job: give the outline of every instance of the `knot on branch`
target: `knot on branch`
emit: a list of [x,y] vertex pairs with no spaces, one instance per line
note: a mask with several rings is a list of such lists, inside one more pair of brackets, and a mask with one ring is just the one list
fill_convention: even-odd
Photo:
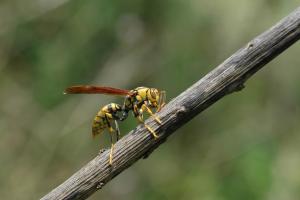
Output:
[[227,91],[227,95],[232,93],[234,92],[238,92],[245,88],[244,81],[237,81],[233,83],[234,84],[229,85]]

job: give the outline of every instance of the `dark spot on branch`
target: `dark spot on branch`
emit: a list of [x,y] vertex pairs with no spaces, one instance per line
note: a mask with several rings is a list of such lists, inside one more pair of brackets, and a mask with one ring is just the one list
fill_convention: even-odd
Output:
[[99,182],[97,186],[95,187],[98,189],[102,189],[102,187],[106,184],[103,182]]

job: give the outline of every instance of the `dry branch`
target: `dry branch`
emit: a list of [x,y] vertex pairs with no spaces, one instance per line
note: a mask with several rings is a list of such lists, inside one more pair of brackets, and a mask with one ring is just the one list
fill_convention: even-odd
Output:
[[108,165],[109,151],[106,151],[92,160],[85,166],[58,187],[42,198],[43,200],[50,199],[85,199],[102,187],[113,178],[138,160],[150,154],[156,148],[165,141],[167,137],[184,124],[205,109],[224,96],[232,92],[240,90],[244,87],[244,82],[267,63],[278,55],[294,43],[300,38],[300,7],[293,12],[274,26],[248,43],[247,45],[239,50],[203,78],[182,93],[165,106],[158,115],[162,121],[162,125],[158,125],[154,120],[150,118],[145,122],[156,131],[160,135],[160,139],[154,140],[149,132],[143,126],[139,126],[121,139],[115,146],[113,168]]

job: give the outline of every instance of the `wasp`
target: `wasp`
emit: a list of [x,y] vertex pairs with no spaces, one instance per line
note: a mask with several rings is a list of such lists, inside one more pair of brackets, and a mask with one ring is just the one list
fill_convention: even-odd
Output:
[[[112,165],[112,157],[114,146],[112,137],[112,133],[117,132],[117,142],[120,136],[120,132],[117,121],[124,121],[128,116],[128,114],[131,110],[134,116],[134,117],[138,119],[138,122],[143,124],[149,131],[155,139],[159,137],[152,128],[144,123],[143,114],[145,111],[153,117],[157,123],[161,124],[161,121],[155,114],[157,112],[165,105],[166,97],[165,91],[161,91],[155,88],[142,87],[138,87],[132,90],[127,90],[109,87],[84,85],[74,86],[68,87],[65,91],[65,93],[72,94],[78,94],[82,93],[89,94],[97,94],[118,95],[125,96],[123,105],[112,103],[106,105],[102,107],[94,119],[92,129],[93,137],[103,132],[107,128],[110,133],[111,141],[111,148],[110,155],[109,164]],[[114,121],[115,123],[116,130],[112,128],[111,122]],[[156,109],[154,113],[153,113],[151,109]],[[119,112],[121,115],[120,117]]]

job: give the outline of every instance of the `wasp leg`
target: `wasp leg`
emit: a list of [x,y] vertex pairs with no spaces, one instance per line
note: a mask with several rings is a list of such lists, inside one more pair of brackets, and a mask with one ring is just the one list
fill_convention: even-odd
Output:
[[155,139],[159,138],[159,137],[152,128],[151,129],[148,125],[147,126],[143,120],[143,115],[142,114],[137,116],[138,121],[144,125],[153,136]]
[[109,127],[110,137],[111,142],[111,146],[109,158],[109,165],[112,166],[113,155],[114,145],[113,141],[113,137],[112,132],[113,134],[114,130],[112,127]]
[[109,165],[112,166],[113,154],[114,147],[113,138],[113,132],[115,132],[115,131],[112,127],[109,121],[110,114],[109,116],[108,112],[105,116],[105,117],[107,121],[108,129],[110,134],[111,148],[109,158]]
[[159,124],[162,124],[161,120],[154,114],[153,113],[149,107],[147,105],[143,104],[142,106],[142,110],[146,110]]
[[152,128],[151,128],[147,125],[145,123],[143,119],[143,108],[139,109],[137,105],[134,105],[133,110],[135,116],[138,120],[140,124],[141,122],[149,131],[154,137],[156,140],[159,137]]
[[161,91],[160,94],[158,107],[157,112],[159,112],[160,111],[162,107],[164,107],[166,103],[165,104],[166,98],[166,92],[165,91]]
[[154,130],[144,123],[144,126],[151,132],[155,139],[159,138],[159,137],[155,132]]
[[119,138],[120,140],[120,135],[121,135],[120,131],[117,120],[115,120],[116,134],[117,138],[116,136],[118,142]]

